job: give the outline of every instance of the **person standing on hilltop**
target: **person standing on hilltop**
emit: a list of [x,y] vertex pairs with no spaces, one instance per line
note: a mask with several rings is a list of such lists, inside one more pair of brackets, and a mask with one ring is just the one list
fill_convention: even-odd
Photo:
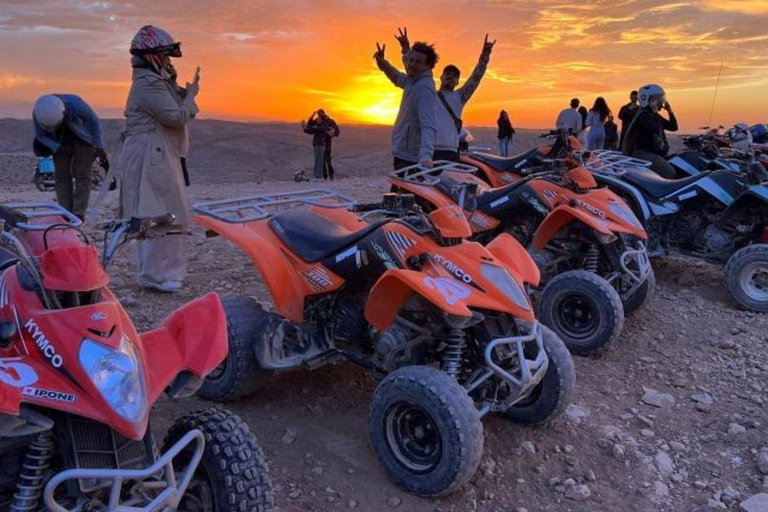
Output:
[[[132,83],[125,109],[126,122],[123,143],[118,162],[122,177],[120,200],[120,217],[173,214],[184,230],[190,219],[181,162],[188,152],[187,124],[200,112],[195,100],[199,92],[199,66],[196,71],[193,80],[183,88],[177,85],[177,73],[170,59],[182,57],[180,45],[166,31],[154,26],[148,25],[141,28],[131,42]],[[168,292],[180,290],[187,271],[187,238],[184,234],[137,242],[138,282],[143,287]]]
[[497,137],[499,141],[499,153],[501,157],[509,157],[513,146],[513,138],[515,131],[512,125],[507,111],[501,110],[497,122],[498,130]]
[[598,97],[595,102],[592,108],[588,113],[586,124],[590,129],[587,139],[587,150],[600,150],[604,149],[606,135],[604,125],[611,113],[611,111],[603,97]]
[[424,42],[416,42],[403,57],[406,73],[400,72],[384,58],[386,45],[377,45],[377,50],[373,56],[378,66],[395,86],[403,89],[401,103],[392,133],[393,165],[395,170],[418,163],[432,168],[437,129],[436,116],[438,103],[432,72],[439,58],[433,46]]
[[53,156],[55,171],[54,177],[57,201],[62,206],[84,221],[89,201],[92,179],[92,164],[96,158],[103,164],[107,163],[108,157],[105,149],[101,121],[90,106],[81,97],[70,94],[50,94],[39,97],[33,109],[33,121],[35,132],[33,147],[35,154],[42,157]]
[[565,131],[573,135],[578,135],[581,131],[583,127],[583,120],[581,115],[577,109],[578,109],[580,102],[578,98],[573,98],[570,103],[570,108],[565,109],[560,112],[556,121],[556,130]]
[[324,162],[323,179],[329,179],[333,182],[335,172],[332,163],[332,140],[340,135],[340,130],[336,122],[328,116],[327,119],[328,129],[326,133]]
[[619,147],[622,147],[625,133],[627,130],[639,107],[638,102],[638,91],[634,90],[630,92],[630,102],[621,107],[618,116],[621,123],[621,133],[619,141]]
[[[445,66],[440,77],[440,85],[437,95],[440,104],[435,114],[437,131],[433,159],[438,160],[459,161],[459,140],[463,125],[462,118],[463,109],[478,87],[485,73],[495,41],[489,42],[486,34],[479,60],[469,78],[462,86],[457,88],[460,78],[460,71],[458,67],[452,64]],[[400,44],[403,56],[407,55],[410,50],[410,46],[406,28],[399,29],[396,38]]]
[[312,144],[314,152],[313,181],[322,181],[325,164],[326,140],[328,133],[328,128],[327,117],[324,111],[321,109],[312,113],[307,121],[302,120],[301,123],[302,130],[307,134],[312,135]]

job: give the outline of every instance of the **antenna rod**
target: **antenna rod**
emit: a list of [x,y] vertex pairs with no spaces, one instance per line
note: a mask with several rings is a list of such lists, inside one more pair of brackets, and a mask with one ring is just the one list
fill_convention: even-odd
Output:
[[722,71],[723,67],[723,60],[721,60],[721,64],[718,75],[712,103],[708,121],[706,125],[711,127],[711,125],[716,97],[718,89]]

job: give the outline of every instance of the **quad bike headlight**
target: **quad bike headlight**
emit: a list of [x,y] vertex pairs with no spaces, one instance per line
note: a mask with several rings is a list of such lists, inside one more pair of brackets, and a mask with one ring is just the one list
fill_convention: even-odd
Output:
[[609,203],[609,209],[611,213],[632,225],[634,227],[638,229],[644,229],[643,226],[629,207],[623,204],[615,203]]
[[106,400],[120,416],[131,422],[137,422],[142,419],[147,409],[146,393],[139,355],[134,346],[127,338],[123,338],[118,349],[110,348],[89,339],[84,339],[81,345],[79,353],[79,361],[95,386]]
[[481,270],[483,277],[489,281],[510,300],[516,305],[525,311],[529,311],[531,308],[527,293],[510,274],[507,270],[499,266],[487,263],[481,264]]

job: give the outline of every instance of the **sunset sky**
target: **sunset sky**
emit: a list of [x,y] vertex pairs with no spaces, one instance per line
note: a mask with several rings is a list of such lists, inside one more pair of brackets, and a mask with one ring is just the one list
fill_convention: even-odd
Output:
[[407,26],[411,39],[434,42],[441,57],[436,75],[449,62],[459,66],[465,79],[474,67],[486,32],[497,41],[485,79],[465,111],[466,125],[493,125],[502,107],[510,111],[513,124],[519,127],[550,127],[559,110],[575,95],[590,107],[597,95],[603,95],[616,113],[631,89],[652,81],[663,85],[685,131],[692,131],[708,122],[720,66],[722,70],[712,122],[722,124],[768,122],[768,0],[612,0],[608,1],[514,0],[146,0],[103,2],[64,0],[0,0],[0,116],[27,117],[36,96],[48,92],[70,92],[82,95],[103,117],[120,117],[130,83],[128,44],[140,25],[151,23],[170,31],[182,44],[184,57],[176,63],[182,77],[191,77],[195,66],[201,66],[201,117],[254,121],[297,121],[317,108],[324,108],[341,123],[392,123],[401,94],[381,75],[371,57],[377,41],[386,43],[388,59],[401,68],[398,45],[393,36],[398,26]]

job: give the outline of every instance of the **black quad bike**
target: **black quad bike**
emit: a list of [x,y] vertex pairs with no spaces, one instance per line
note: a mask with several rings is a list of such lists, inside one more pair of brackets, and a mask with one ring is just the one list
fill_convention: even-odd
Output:
[[724,170],[705,171],[686,178],[671,180],[662,178],[645,167],[634,165],[621,168],[616,166],[603,167],[600,160],[612,157],[609,153],[597,152],[587,165],[600,183],[605,184],[628,203],[644,225],[649,236],[649,256],[659,256],[674,251],[725,266],[725,284],[732,297],[740,306],[753,311],[768,312],[768,185],[768,176],[762,165],[753,161],[742,174]]

